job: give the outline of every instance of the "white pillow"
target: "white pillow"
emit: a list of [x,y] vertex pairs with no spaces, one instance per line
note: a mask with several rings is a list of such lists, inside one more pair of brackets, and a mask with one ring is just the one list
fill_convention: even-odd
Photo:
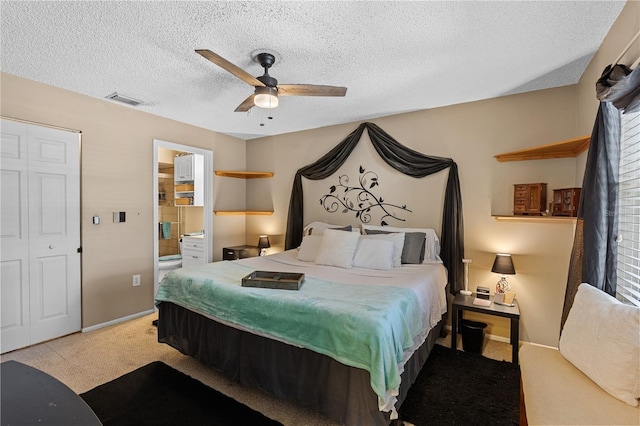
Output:
[[440,252],[440,241],[434,229],[430,228],[408,228],[385,226],[378,226],[362,224],[363,234],[366,233],[366,229],[379,230],[390,232],[422,232],[426,234],[425,241],[425,246],[424,263],[443,262],[439,256]]
[[392,242],[384,239],[376,239],[360,237],[360,240],[357,246],[353,261],[353,266],[361,268],[384,270],[389,270],[393,268],[393,258],[394,246]]
[[298,252],[297,259],[303,261],[310,262],[314,262],[318,253],[323,237],[322,235],[306,235],[303,239]]
[[363,239],[377,239],[381,240],[390,241],[393,245],[393,250],[392,263],[394,268],[402,266],[401,260],[402,256],[402,252],[404,244],[405,232],[399,232],[401,233],[379,234],[369,234],[360,236]]
[[559,345],[560,353],[570,362],[609,394],[631,406],[637,407],[640,396],[640,307],[624,304],[606,293],[584,282],[579,287],[561,335]]
[[355,251],[360,237],[359,233],[340,231],[330,229],[326,229],[322,236],[322,241],[317,255],[315,259],[315,264],[334,266],[345,268],[351,268]]
[[[312,233],[315,235],[322,235],[325,229],[338,228],[343,228],[347,226],[352,226],[350,225],[338,225],[330,224],[322,222],[311,222],[303,228],[303,236],[309,235]],[[357,227],[352,227],[351,231],[359,234],[361,230]]]

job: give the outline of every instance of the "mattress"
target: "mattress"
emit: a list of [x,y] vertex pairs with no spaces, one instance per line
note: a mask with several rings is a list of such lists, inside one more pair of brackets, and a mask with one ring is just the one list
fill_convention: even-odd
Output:
[[[367,370],[370,374],[372,388],[378,397],[380,411],[393,411],[405,362],[424,341],[428,333],[438,322],[446,311],[446,269],[440,264],[404,265],[389,271],[381,271],[357,268],[347,269],[323,266],[296,260],[296,249],[278,254],[229,262],[221,262],[173,271],[164,279],[156,296],[157,303],[170,302],[238,329],[324,354],[346,365]],[[305,273],[306,280],[299,291],[240,287],[241,278],[256,270]]]

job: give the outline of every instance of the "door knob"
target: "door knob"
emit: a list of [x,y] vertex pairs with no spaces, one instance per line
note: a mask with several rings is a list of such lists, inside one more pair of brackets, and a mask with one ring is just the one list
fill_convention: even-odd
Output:
[[49,249],[54,249],[55,247],[55,245],[54,244],[50,244],[49,247]]

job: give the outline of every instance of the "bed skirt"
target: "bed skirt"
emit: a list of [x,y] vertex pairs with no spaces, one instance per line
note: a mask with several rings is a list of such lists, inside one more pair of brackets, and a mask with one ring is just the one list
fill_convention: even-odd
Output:
[[[371,388],[369,373],[365,370],[347,366],[327,356],[302,348],[236,329],[172,303],[163,302],[159,306],[158,341],[170,345],[184,354],[195,358],[204,364],[211,366],[232,380],[244,386],[256,387],[279,398],[289,400],[346,425],[389,425],[390,413],[379,412],[377,396]],[[400,406],[439,336],[443,320],[429,334],[425,342],[414,354],[405,365],[396,408]]]

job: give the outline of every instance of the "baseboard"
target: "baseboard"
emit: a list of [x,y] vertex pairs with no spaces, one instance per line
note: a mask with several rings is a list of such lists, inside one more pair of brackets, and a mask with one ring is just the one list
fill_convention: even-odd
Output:
[[527,344],[532,346],[536,346],[549,349],[559,350],[560,349],[556,346],[552,346],[546,345],[530,342],[524,342]]
[[154,313],[156,311],[153,309],[149,310],[127,316],[106,322],[84,328],[80,329],[83,333],[92,331],[120,323],[124,322],[144,316]]
[[[545,345],[527,341],[519,340],[519,346],[528,345],[536,346],[545,348],[558,350],[559,348],[557,346],[553,346]],[[485,337],[492,340],[505,343],[510,344],[510,339],[506,337],[489,334],[490,333],[485,333]],[[446,325],[444,328],[449,332],[451,332],[451,325]]]
[[[488,333],[487,332],[486,337],[490,340],[511,344],[510,343],[510,339],[502,336],[493,335]],[[519,342],[522,343],[522,341]]]

